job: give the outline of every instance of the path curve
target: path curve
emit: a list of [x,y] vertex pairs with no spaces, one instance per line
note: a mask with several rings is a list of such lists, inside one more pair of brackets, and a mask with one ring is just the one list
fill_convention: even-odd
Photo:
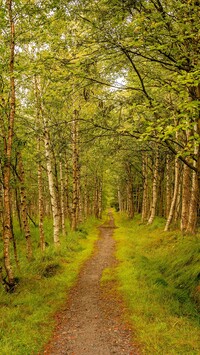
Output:
[[104,269],[113,266],[116,262],[114,256],[115,242],[112,237],[115,226],[113,216],[109,212],[107,222],[100,227],[100,236],[94,254],[85,264],[80,274],[76,285],[70,293],[66,308],[57,316],[57,326],[54,332],[52,339],[41,354],[48,355],[98,355],[125,354],[134,355],[139,354],[139,348],[133,344],[133,334],[129,324],[125,322],[122,315],[125,311],[124,306],[119,294],[113,290],[112,285],[108,283],[106,287],[100,287],[100,280]]

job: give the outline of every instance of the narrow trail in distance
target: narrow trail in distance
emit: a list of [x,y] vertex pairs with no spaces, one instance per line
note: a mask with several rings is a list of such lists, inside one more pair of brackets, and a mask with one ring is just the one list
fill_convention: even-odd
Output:
[[106,282],[104,287],[100,286],[100,280],[104,269],[112,267],[116,264],[116,260],[114,256],[115,242],[112,237],[115,226],[113,216],[109,212],[107,221],[100,227],[100,235],[93,255],[85,264],[80,274],[76,284],[71,291],[66,306],[57,316],[57,324],[52,339],[40,355],[101,355],[120,354],[139,355],[139,347],[133,343],[133,332],[129,324],[124,319],[124,315],[126,311],[122,300],[116,289],[111,281]]

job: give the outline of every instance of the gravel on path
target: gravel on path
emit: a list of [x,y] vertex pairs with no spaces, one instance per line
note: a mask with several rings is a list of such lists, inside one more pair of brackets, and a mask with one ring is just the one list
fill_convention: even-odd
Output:
[[115,246],[115,242],[112,237],[115,226],[113,216],[109,212],[108,219],[100,228],[100,235],[93,255],[85,264],[80,274],[77,282],[75,286],[71,291],[65,308],[57,314],[56,318],[57,325],[54,331],[52,338],[40,355],[103,355],[120,354],[139,355],[140,353],[139,347],[134,339],[134,333],[129,323],[125,319],[126,310],[121,297],[116,288],[115,282],[106,282],[103,288],[100,284],[102,273],[105,268],[110,268],[116,266],[116,260],[114,256]]

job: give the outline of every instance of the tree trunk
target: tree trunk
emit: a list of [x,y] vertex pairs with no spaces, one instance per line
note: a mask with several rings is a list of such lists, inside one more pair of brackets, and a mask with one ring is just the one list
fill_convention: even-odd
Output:
[[65,178],[65,189],[64,187],[65,195],[65,204],[66,218],[72,219],[71,218],[70,204],[69,193],[69,166],[67,158],[66,157],[65,170],[66,173]]
[[15,262],[18,269],[19,270],[20,270],[20,266],[18,257],[17,246],[15,237],[14,232],[13,226],[12,211],[11,207],[10,206],[11,214],[11,225],[12,235],[12,239],[13,249]]
[[121,213],[123,209],[122,198],[120,187],[119,185],[118,187],[118,200],[119,210]]
[[[189,209],[188,223],[186,231],[188,233],[194,234],[196,232],[197,220],[197,216],[199,200],[199,190],[198,179],[198,175],[196,171],[192,171],[192,175],[191,192],[190,200]],[[197,161],[194,161],[194,167],[197,168],[199,151],[199,147],[195,147],[195,156],[197,157]]]
[[170,225],[172,221],[174,215],[176,204],[178,194],[179,186],[180,169],[179,166],[179,160],[176,156],[175,159],[175,176],[174,189],[173,196],[171,204],[169,213],[165,227],[164,231],[168,231]]
[[182,188],[181,183],[180,181],[179,183],[177,197],[175,210],[174,215],[174,221],[176,224],[179,220],[180,222],[181,210],[181,186]]
[[73,178],[72,198],[72,202],[71,221],[71,228],[74,232],[77,228],[78,220],[77,221],[78,201],[78,166],[79,162],[78,147],[78,140],[77,123],[78,125],[77,118],[77,112],[75,109],[72,125],[72,150]]
[[37,108],[41,114],[41,118],[43,119],[44,137],[45,154],[46,158],[47,173],[48,179],[50,197],[52,214],[53,218],[53,237],[55,246],[59,246],[60,244],[59,234],[60,228],[60,219],[58,201],[58,197],[55,185],[54,178],[53,170],[52,155],[51,147],[50,134],[49,132],[47,120],[43,111],[40,94],[39,90],[36,75],[35,77],[35,90],[36,94]]
[[[191,196],[190,201],[189,212],[188,223],[186,231],[188,233],[194,234],[196,232],[197,224],[197,220],[199,205],[200,183],[200,144],[198,144],[198,145],[194,147],[194,155],[196,159],[193,164],[195,171],[193,169],[192,175]],[[194,135],[196,135],[200,138],[200,111],[199,109],[198,114],[198,115],[196,119],[196,123],[194,127]],[[200,84],[196,87],[191,90],[195,92],[196,100],[200,101]]]
[[[39,159],[38,166],[38,201],[39,219],[39,233],[40,247],[42,252],[44,252],[45,248],[45,243],[44,226],[44,210],[43,193],[42,188],[43,184],[42,179],[42,169],[41,162]],[[38,152],[40,152],[40,141],[38,141]]]
[[128,215],[131,220],[134,216],[134,208],[133,191],[133,182],[134,181],[130,180],[128,182],[128,190],[127,188],[128,197],[127,195],[128,200],[127,198],[128,206]]
[[14,130],[15,108],[15,79],[14,75],[15,45],[15,26],[13,16],[12,5],[12,0],[7,0],[7,6],[10,28],[10,61],[9,65],[10,83],[10,106],[8,118],[8,125],[7,140],[4,136],[4,154],[5,156],[3,168],[3,177],[4,199],[3,227],[3,246],[4,264],[6,272],[8,279],[9,288],[13,290],[15,283],[13,271],[10,258],[10,241],[12,237],[11,213],[10,208],[10,187],[11,167],[11,163],[12,147]]
[[147,220],[147,216],[148,210],[147,211],[148,197],[148,157],[145,155],[143,155],[142,161],[142,165],[143,183],[143,190],[142,207],[142,219],[141,217],[142,222],[145,222]]
[[[43,193],[42,170],[41,157],[40,159],[41,149],[41,140],[39,136],[38,139],[38,143],[37,147],[38,155],[38,200],[39,220],[39,234],[40,248],[43,253],[45,249],[45,244],[44,225],[44,208]],[[34,80],[35,78],[35,92],[36,100],[37,120],[37,124],[40,126],[42,122],[41,121],[40,112],[41,114],[41,105],[39,91],[37,83],[37,79],[35,75]]]
[[28,218],[28,212],[26,200],[25,178],[24,170],[21,153],[19,151],[18,154],[18,160],[19,174],[18,174],[20,182],[20,186],[21,206],[21,214],[23,226],[23,228],[26,240],[26,247],[27,259],[30,261],[32,258],[32,249],[31,236],[29,223]]
[[58,204],[56,188],[55,188],[53,172],[51,155],[50,138],[49,132],[46,119],[44,115],[43,117],[44,127],[44,135],[45,151],[46,159],[47,171],[49,186],[51,204],[53,219],[53,235],[55,247],[60,245],[59,234],[60,221]]
[[[83,219],[83,211],[82,196],[81,187],[80,170],[80,165],[78,161],[77,181],[77,190],[78,198],[77,215],[77,224],[82,223]],[[79,156],[78,159],[79,161]]]
[[102,179],[103,181],[102,177],[99,182],[99,197],[98,202],[99,208],[98,206],[99,211],[99,215],[98,218],[101,219],[102,219],[102,193],[103,187],[103,183]]
[[171,196],[170,179],[170,163],[169,154],[167,154],[166,161],[166,202],[165,217],[167,218],[169,216],[171,201]]
[[151,211],[150,216],[148,220],[148,225],[152,224],[156,214],[156,208],[158,195],[158,191],[159,173],[159,154],[158,147],[156,147],[155,158],[154,168],[153,179],[152,194],[152,198]]
[[95,186],[93,203],[94,215],[97,219],[99,215],[99,206],[98,202],[99,198],[99,184],[98,180],[97,173],[96,173],[94,185]]
[[190,199],[190,174],[191,172],[189,167],[185,164],[184,163],[183,169],[183,173],[182,192],[182,201],[181,220],[181,225],[180,225],[182,233],[183,232],[185,232],[187,228],[188,222],[189,211]]
[[127,210],[129,218],[132,219],[134,216],[134,204],[133,187],[133,177],[132,173],[131,164],[130,162],[127,162],[125,166],[126,167],[127,183]]
[[64,183],[63,170],[62,161],[60,161],[60,194],[61,210],[61,217],[62,233],[64,235],[66,235],[65,220],[65,204],[64,187]]

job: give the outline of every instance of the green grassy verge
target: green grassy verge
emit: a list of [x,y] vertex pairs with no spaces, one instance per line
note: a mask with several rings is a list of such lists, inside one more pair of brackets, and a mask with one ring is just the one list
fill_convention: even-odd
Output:
[[38,228],[32,228],[32,234],[35,245],[34,260],[29,265],[25,258],[24,241],[20,234],[16,232],[17,237],[20,263],[20,271],[15,270],[15,274],[19,279],[19,284],[13,294],[7,294],[1,285],[0,288],[0,355],[26,355],[37,354],[50,337],[54,326],[54,314],[62,305],[66,299],[69,288],[73,285],[84,261],[89,258],[93,249],[94,243],[98,236],[97,221],[91,218],[88,222],[83,225],[79,231],[73,233],[69,232],[68,235],[61,238],[61,248],[57,251],[51,246],[52,230],[51,224],[47,221],[45,228],[47,240],[49,244],[43,257],[38,249]]
[[117,277],[120,285],[120,289],[128,306],[130,313],[131,320],[138,336],[138,341],[143,345],[143,354],[200,354],[200,315],[198,312],[198,303],[200,279],[200,236],[183,236],[178,232],[163,232],[164,222],[160,219],[156,219],[152,226],[140,225],[140,217],[136,216],[133,221],[129,221],[125,216],[116,213],[115,218],[116,225],[120,228],[115,230],[115,238],[117,242],[117,258],[120,262],[117,268]]

